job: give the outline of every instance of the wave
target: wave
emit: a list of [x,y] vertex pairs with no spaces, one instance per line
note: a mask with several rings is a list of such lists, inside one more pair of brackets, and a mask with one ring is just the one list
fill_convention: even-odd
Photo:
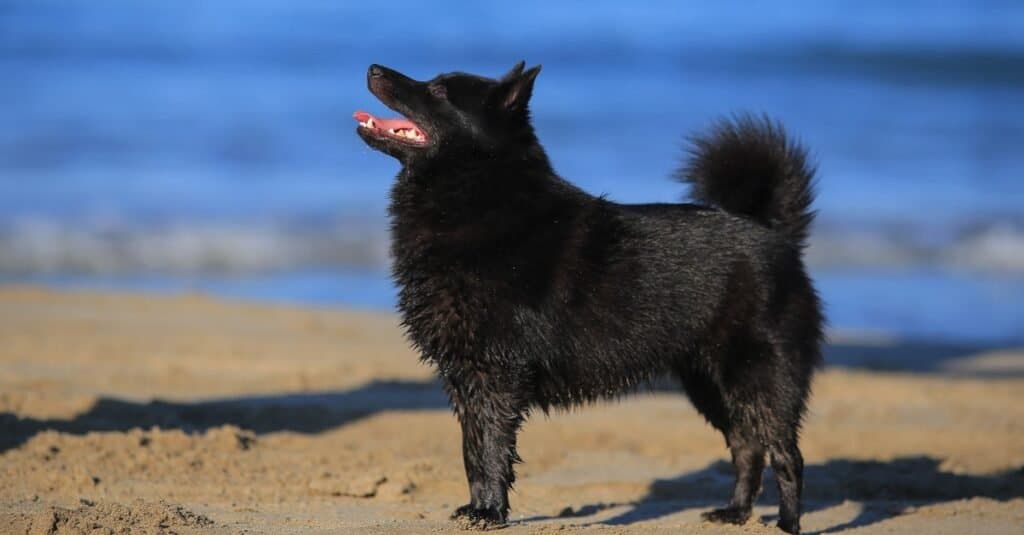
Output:
[[[134,275],[157,274],[184,275],[245,275],[313,269],[342,270],[386,270],[389,262],[386,221],[372,218],[279,219],[252,221],[192,220],[145,222],[130,220],[88,220],[66,221],[27,218],[0,223],[0,276],[8,279],[36,275]],[[813,235],[806,255],[810,267],[820,270],[853,269],[945,269],[985,274],[1024,277],[1024,224],[1012,220],[968,224],[937,239],[934,232],[859,226],[825,226]]]
[[59,222],[51,220],[25,219],[0,226],[0,275],[11,277],[42,274],[90,274],[113,275],[138,274],[199,274],[230,275],[274,272],[312,268],[377,268],[387,263],[387,239],[383,226],[343,219],[320,222],[294,221],[180,221],[156,223],[118,222]]
[[935,268],[998,275],[1024,276],[1024,224],[1008,221],[993,221],[982,223],[971,223],[949,232],[947,237],[936,237],[934,232],[915,230],[870,229],[845,227],[823,229],[813,236],[807,252],[808,263],[813,267],[821,269],[866,269]]

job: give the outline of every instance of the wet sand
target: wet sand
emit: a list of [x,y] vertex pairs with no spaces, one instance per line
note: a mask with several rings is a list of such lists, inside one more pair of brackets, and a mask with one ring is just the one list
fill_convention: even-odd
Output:
[[[393,315],[226,302],[198,295],[141,296],[0,287],[0,533],[457,533],[447,514],[466,500],[458,426],[430,372],[405,345]],[[807,533],[1024,533],[1024,348],[956,347],[849,334],[835,337],[828,355],[832,365],[818,376],[802,443],[807,466],[803,528]],[[776,495],[770,473],[754,518],[742,528],[702,523],[700,512],[725,503],[732,484],[725,443],[678,393],[662,390],[566,413],[533,416],[520,436],[521,464],[508,533],[583,532],[608,533],[775,533]]]

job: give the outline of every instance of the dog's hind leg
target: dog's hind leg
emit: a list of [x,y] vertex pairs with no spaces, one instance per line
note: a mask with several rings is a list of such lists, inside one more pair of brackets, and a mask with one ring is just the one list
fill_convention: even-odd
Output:
[[734,421],[735,415],[729,410],[718,386],[705,374],[695,370],[683,370],[679,375],[687,395],[697,410],[716,428],[724,434],[732,456],[732,460],[736,475],[732,498],[727,507],[707,512],[702,515],[705,520],[721,523],[743,524],[750,518],[753,505],[761,491],[761,483],[765,462],[765,449],[751,429],[747,429],[739,422]]
[[767,447],[779,493],[779,529],[795,535],[800,531],[801,504],[803,485],[804,462],[798,443],[800,430],[810,391],[810,380],[818,350],[816,344],[806,347],[802,353],[799,347],[788,348],[776,343],[774,354],[780,356],[775,360],[772,402],[760,407],[763,438]]
[[765,447],[752,434],[738,426],[733,426],[725,434],[731,452],[733,465],[735,470],[735,481],[732,498],[726,507],[708,512],[702,515],[705,520],[723,523],[743,524],[750,518],[753,506],[761,492],[762,477],[765,465]]
[[729,357],[716,361],[720,366],[716,375],[690,374],[684,377],[684,385],[696,408],[717,428],[723,432],[731,452],[736,475],[732,498],[727,506],[704,514],[704,519],[715,522],[743,524],[751,517],[753,506],[760,492],[766,454],[770,457],[779,488],[780,500],[779,528],[790,533],[799,533],[803,463],[797,444],[797,437],[806,397],[806,384],[780,355],[784,354],[767,342],[759,342],[757,338],[734,337]]
[[803,474],[803,460],[795,436],[772,441],[769,447],[772,467],[775,473],[780,498],[778,527],[788,533],[795,534],[800,532],[801,497]]

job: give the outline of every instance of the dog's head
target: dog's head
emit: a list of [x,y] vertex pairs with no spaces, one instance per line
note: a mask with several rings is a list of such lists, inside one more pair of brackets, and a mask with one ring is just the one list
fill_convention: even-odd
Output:
[[447,155],[469,156],[491,154],[511,144],[532,138],[533,131],[529,121],[528,104],[536,77],[541,70],[539,65],[524,71],[525,63],[521,62],[498,80],[464,73],[442,74],[428,81],[418,81],[383,66],[370,65],[367,76],[369,90],[385,105],[405,117],[393,119],[378,118],[362,110],[353,114],[358,123],[357,132],[370,147],[386,153],[407,164],[417,160]]

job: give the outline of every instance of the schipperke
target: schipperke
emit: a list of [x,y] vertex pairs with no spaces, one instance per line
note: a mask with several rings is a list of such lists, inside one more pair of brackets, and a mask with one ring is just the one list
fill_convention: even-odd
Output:
[[368,89],[385,105],[406,118],[388,119],[357,111],[358,135],[371,147],[397,158],[402,166],[390,196],[393,276],[400,290],[398,306],[407,336],[425,360],[435,366],[462,428],[464,462],[471,500],[452,515],[470,527],[488,528],[507,522],[509,490],[513,483],[517,433],[531,410],[574,406],[628,392],[666,374],[678,379],[696,409],[725,436],[737,474],[729,505],[705,514],[707,521],[738,523],[747,521],[760,490],[766,455],[775,471],[780,497],[779,527],[792,534],[799,531],[803,463],[797,440],[813,371],[820,362],[823,317],[817,295],[803,265],[802,253],[812,219],[812,171],[804,150],[769,119],[744,115],[721,121],[708,134],[691,139],[690,160],[677,177],[690,185],[697,204],[621,204],[584,192],[556,174],[531,125],[528,104],[541,66],[525,69],[522,62],[498,79],[454,72],[421,82],[378,64],[368,68]]

